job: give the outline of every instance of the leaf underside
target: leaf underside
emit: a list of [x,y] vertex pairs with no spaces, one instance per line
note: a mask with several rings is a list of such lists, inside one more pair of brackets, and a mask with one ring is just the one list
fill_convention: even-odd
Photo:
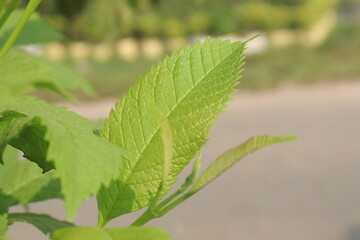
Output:
[[115,180],[107,187],[102,188],[97,196],[99,211],[99,225],[103,225],[112,219],[122,214],[134,211],[149,205],[157,190],[161,181],[163,169],[162,147],[159,122],[150,109],[152,105],[156,106],[168,120],[174,137],[173,147],[174,151],[170,175],[167,184],[164,189],[163,194],[167,192],[177,176],[206,142],[211,127],[218,116],[225,108],[225,103],[231,99],[230,94],[234,92],[234,87],[238,82],[242,64],[245,43],[208,39],[203,43],[199,42],[167,57],[142,77],[137,82],[122,99],[111,112],[101,133],[105,139],[125,149],[130,153],[126,160],[126,168],[121,169]]
[[36,164],[29,161],[19,161],[19,151],[9,146],[5,149],[4,156],[4,164],[0,166],[0,212],[7,212],[9,207],[20,204],[26,204],[55,198],[62,199],[63,197],[61,193],[60,182],[54,171],[50,171],[44,174],[42,173],[42,169],[37,166]]
[[22,222],[31,224],[37,228],[42,232],[45,234],[48,234],[54,231],[59,229],[66,228],[74,227],[74,224],[56,219],[48,215],[43,214],[25,213],[12,213],[8,215],[8,219],[10,223],[11,224],[15,222]]
[[123,162],[122,158],[124,151],[118,147],[93,134],[93,123],[89,120],[73,112],[67,111],[66,109],[53,106],[29,96],[25,96],[18,99],[10,105],[6,106],[0,107],[0,123],[3,119],[11,121],[7,129],[0,138],[0,152],[7,143],[23,151],[25,157],[30,160],[37,163],[45,172],[55,167],[56,173],[61,181],[61,188],[65,200],[68,217],[72,218],[75,214],[82,201],[91,195],[96,194],[102,184],[107,184],[117,173],[117,169],[121,167]]

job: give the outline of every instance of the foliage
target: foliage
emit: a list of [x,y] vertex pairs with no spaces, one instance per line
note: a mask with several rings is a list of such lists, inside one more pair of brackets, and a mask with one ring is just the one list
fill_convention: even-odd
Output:
[[[111,113],[102,132],[102,136],[109,141],[135,154],[127,159],[128,169],[120,173],[116,181],[98,195],[98,202],[100,210],[100,220],[106,222],[111,219],[125,213],[136,210],[148,205],[152,195],[154,195],[158,187],[161,176],[161,147],[159,133],[159,124],[154,115],[149,109],[149,103],[154,103],[167,118],[172,128],[172,132],[176,137],[174,141],[174,150],[173,167],[168,181],[168,185],[174,182],[176,177],[202,147],[205,142],[212,123],[223,109],[225,104],[229,99],[229,94],[233,92],[232,87],[236,84],[243,58],[241,54],[244,48],[244,44],[239,42],[235,43],[207,40],[202,44],[198,43],[179,52],[165,59],[138,81],[129,91]],[[112,194],[113,198],[108,199]]]
[[141,37],[148,36],[173,37],[202,34],[213,35],[220,35],[241,32],[268,30],[283,28],[305,28],[314,23],[324,14],[337,6],[340,0],[328,0],[324,1],[312,0],[255,0],[214,0],[210,1],[198,0],[177,0],[157,1],[143,0],[139,1],[131,0],[92,0],[85,2],[83,9],[78,11],[75,17],[61,16],[61,12],[54,5],[50,12],[48,7],[43,9],[43,13],[62,30],[68,33],[68,38],[98,41],[104,39],[113,40],[124,36],[133,35]]
[[[224,153],[206,170],[200,174],[201,156],[201,149],[206,142],[212,126],[230,99],[243,65],[243,50],[248,42],[235,42],[207,39],[204,43],[199,42],[167,57],[160,62],[141,78],[116,105],[101,130],[95,130],[91,121],[62,107],[58,107],[24,94],[36,88],[45,87],[64,96],[70,96],[66,89],[75,86],[68,83],[67,77],[76,79],[76,75],[43,60],[33,57],[18,50],[9,51],[16,43],[40,0],[30,0],[19,20],[12,29],[0,51],[0,68],[2,89],[8,93],[1,98],[0,106],[0,239],[4,237],[8,226],[18,221],[32,224],[53,240],[80,239],[120,239],[124,240],[141,239],[167,240],[172,238],[162,229],[140,227],[149,221],[162,216],[197,192],[246,155],[260,148],[276,143],[291,140],[295,137],[282,137],[260,136],[252,138],[243,144]],[[98,227],[76,227],[72,223],[59,220],[45,214],[21,213],[11,213],[9,207],[55,198],[64,199],[68,219],[73,219],[82,201],[93,195],[97,195],[99,215]],[[148,209],[129,227],[103,228],[109,221],[123,214],[144,208]],[[170,196],[166,196],[177,176],[196,155],[192,172],[181,187]],[[18,0],[10,1],[4,16],[5,21],[10,16],[9,12]],[[86,89],[87,85],[78,80],[80,86]],[[0,0],[0,14],[5,2]],[[36,36],[32,36],[32,41],[37,42]],[[21,151],[24,159],[19,159]],[[43,39],[45,33],[38,36]]]
[[[7,143],[21,150],[26,158],[36,163],[46,172],[55,168],[61,180],[61,185],[65,200],[67,204],[67,213],[69,217],[73,217],[77,209],[82,201],[89,196],[95,194],[102,184],[107,184],[122,165],[122,160],[124,153],[122,150],[93,134],[93,125],[91,121],[67,110],[50,105],[29,96],[23,96],[12,102],[12,104],[1,107],[0,111],[3,117],[10,122],[0,142],[0,146]],[[89,151],[89,149],[97,149],[97,151]]]
[[[41,18],[37,13],[34,13],[24,27],[22,31],[14,43],[14,45],[18,45],[35,44],[51,42],[57,40],[61,39],[63,36],[57,31],[48,23]],[[16,8],[9,17],[0,31],[0,46],[4,44],[8,38],[13,28],[21,16],[22,10]]]
[[[291,85],[305,85],[321,83],[327,83],[343,81],[356,81],[360,80],[360,70],[359,66],[360,58],[360,24],[347,20],[338,22],[334,29],[329,35],[328,39],[320,46],[311,48],[301,45],[297,45],[281,48],[270,48],[261,53],[250,55],[246,57],[246,70],[242,74],[244,79],[238,87],[240,91],[256,90],[274,88]],[[113,59],[105,63],[99,63],[94,61],[90,61],[91,71],[86,73],[84,72],[89,80],[96,88],[100,96],[113,97],[118,97],[124,94],[129,87],[137,78],[139,74],[145,72],[145,70],[155,62],[143,58],[140,58],[135,65],[120,59]]]
[[45,234],[48,234],[62,228],[69,228],[74,226],[73,224],[65,221],[61,221],[50,216],[44,214],[24,213],[14,213],[8,215],[9,225],[10,225],[14,222],[22,222],[31,224],[37,228],[42,232]]
[[60,183],[55,171],[50,171],[44,174],[42,173],[42,169],[35,164],[29,161],[20,161],[18,151],[15,149],[8,146],[4,155],[5,160],[3,165],[0,165],[0,176],[2,177],[0,180],[0,202],[1,200],[0,212],[7,212],[9,207],[21,204],[27,204],[33,202],[43,201],[49,199],[56,198],[63,199],[62,195],[60,191]]

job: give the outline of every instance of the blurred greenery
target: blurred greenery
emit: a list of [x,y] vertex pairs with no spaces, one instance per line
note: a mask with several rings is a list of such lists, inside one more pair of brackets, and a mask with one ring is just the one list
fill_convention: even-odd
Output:
[[[32,15],[15,42],[14,45],[18,45],[35,44],[51,42],[57,40],[62,39],[62,35],[58,32],[48,23],[40,18],[40,16],[36,13],[32,14]],[[0,47],[5,43],[12,31],[12,30],[17,23],[24,9],[15,9],[0,30]]]
[[316,48],[308,48],[304,46],[295,46],[279,49],[270,49],[263,54],[251,56],[247,58],[246,70],[243,73],[243,82],[242,87],[256,89],[280,86],[285,84],[302,83],[328,82],[350,80],[360,80],[360,48],[360,24],[354,25],[341,21],[333,31],[325,43]]
[[130,35],[140,37],[152,36],[169,37],[203,34],[210,35],[220,35],[232,33],[242,33],[257,30],[268,30],[280,28],[302,28],[307,27],[315,22],[338,4],[340,0],[328,0],[324,1],[314,0],[197,0],[83,0],[79,1],[63,0],[44,1],[40,9],[41,13],[60,30],[66,34],[70,40],[90,40],[94,41],[111,40]]
[[[271,48],[262,53],[251,55],[246,58],[246,62],[245,69],[242,73],[242,79],[239,89],[260,89],[276,87],[291,84],[306,84],[320,82],[330,82],[348,80],[360,80],[360,53],[360,24],[352,24],[345,21],[339,23],[330,35],[327,41],[319,47],[313,48],[297,45],[290,46],[285,48]],[[119,96],[126,91],[128,87],[150,67],[155,61],[147,60],[143,58],[131,63],[115,58],[107,62],[103,63],[92,61],[81,64],[73,62],[73,66],[87,77],[101,96]]]
[[[248,56],[246,60],[246,67],[244,72],[240,89],[259,89],[290,84],[339,81],[360,79],[360,26],[358,13],[352,14],[355,4],[359,4],[358,0],[213,0],[83,0],[76,1],[65,0],[53,0],[44,2],[39,8],[42,14],[67,36],[69,40],[100,41],[115,41],[129,35],[136,40],[151,37],[163,38],[166,42],[168,38],[183,36],[187,37],[195,35],[224,35],[230,33],[236,35],[250,32],[254,30],[270,32],[275,29],[305,29],[321,18],[324,14],[337,9],[340,13],[341,19],[326,41],[318,47],[310,48],[300,45],[294,45],[282,48],[271,47],[263,52],[258,54]],[[129,62],[115,57],[106,62],[98,62],[90,59],[82,62],[68,60],[68,63],[87,77],[101,96],[119,96],[126,91],[128,87],[152,65],[156,62],[142,57],[134,62]],[[355,16],[355,21],[349,21],[350,15]]]

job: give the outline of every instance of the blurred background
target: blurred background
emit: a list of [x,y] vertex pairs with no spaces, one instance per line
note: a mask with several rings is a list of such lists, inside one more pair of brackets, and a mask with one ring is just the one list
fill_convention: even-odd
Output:
[[101,96],[120,96],[133,82],[162,56],[206,36],[229,38],[234,40],[247,39],[257,33],[264,34],[252,42],[248,54],[246,69],[243,73],[243,81],[240,88],[257,90],[285,85],[322,82],[349,81],[358,79],[360,75],[360,0],[354,0],[204,0],[52,0],[43,2],[39,9],[43,17],[64,34],[64,41],[52,43],[43,47],[41,51],[47,58],[68,63],[87,77]]
[[[249,157],[208,187],[161,219],[154,221],[148,225],[164,227],[177,239],[198,239],[301,240],[305,239],[328,240],[360,240],[360,59],[360,0],[136,0],[48,0],[41,4],[39,10],[42,16],[65,35],[63,40],[39,46],[25,46],[29,51],[69,66],[87,78],[98,93],[98,98],[93,99],[80,92],[75,92],[81,100],[81,105],[68,107],[92,119],[105,118],[109,110],[134,81],[163,56],[197,40],[202,40],[208,36],[234,40],[245,40],[258,33],[263,34],[251,42],[246,52],[246,63],[238,93],[214,128],[204,151],[205,166],[224,151],[257,134],[287,135],[292,134],[300,136],[299,140],[265,149]],[[96,202],[92,199],[84,203],[75,223],[86,225],[96,225]],[[18,223],[9,231],[13,239],[47,239],[30,226]],[[65,219],[63,204],[55,200],[45,205],[31,203],[30,208],[38,212],[46,212]],[[134,213],[112,221],[109,226],[119,226],[129,224],[139,213]],[[36,93],[54,101],[59,100],[54,96],[42,93]],[[179,177],[181,182],[186,173]]]

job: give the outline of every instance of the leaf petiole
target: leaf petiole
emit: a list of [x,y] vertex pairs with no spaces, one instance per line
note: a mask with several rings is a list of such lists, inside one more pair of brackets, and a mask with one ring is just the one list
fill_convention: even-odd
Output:
[[2,11],[6,3],[6,0],[0,0],[0,17],[2,12]]
[[[185,200],[193,194],[186,194],[180,197],[172,203],[171,202],[187,190],[197,179],[198,175],[201,165],[201,150],[197,156],[193,166],[192,172],[189,174],[184,183],[178,190],[165,199],[156,206],[156,202],[152,201],[147,210],[137,219],[129,226],[141,226],[151,220],[162,216],[179,204]],[[169,205],[166,207],[164,206]]]
[[160,209],[167,205],[168,204],[173,200],[186,191],[194,182],[197,179],[201,165],[201,159],[202,151],[200,151],[197,156],[195,162],[194,162],[192,171],[187,177],[185,181],[177,191],[172,194],[168,197],[158,204],[158,206]]
[[[11,48],[14,43],[18,37],[20,33],[29,19],[31,15],[35,10],[41,1],[42,0],[30,0],[23,13],[18,22],[5,43],[0,52],[0,57],[5,56]],[[7,18],[6,13],[10,10],[11,5],[4,14],[0,20],[0,27],[3,25]],[[13,0],[10,5],[15,2],[14,7],[15,8],[19,0]],[[6,18],[3,20],[4,15],[5,15]],[[3,21],[2,23],[1,21],[2,19]],[[11,11],[9,14],[10,15]]]
[[[5,12],[1,15],[0,20],[0,30],[8,18],[11,14],[18,4],[20,0],[12,0],[8,6]],[[6,0],[0,0],[0,14],[5,6]]]

